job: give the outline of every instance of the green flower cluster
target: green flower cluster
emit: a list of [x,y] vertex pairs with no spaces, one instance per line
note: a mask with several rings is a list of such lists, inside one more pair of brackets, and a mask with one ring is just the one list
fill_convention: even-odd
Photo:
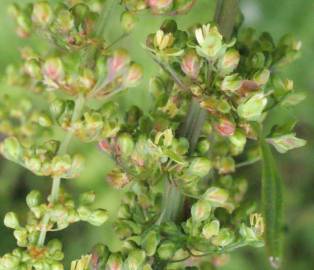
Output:
[[43,203],[42,195],[39,191],[33,190],[26,196],[26,202],[30,210],[27,216],[26,226],[22,226],[17,216],[14,212],[10,212],[5,215],[4,220],[5,226],[14,230],[13,234],[17,242],[18,248],[0,258],[0,269],[8,269],[12,270],[19,269],[34,269],[38,270],[47,269],[56,270],[64,268],[61,262],[64,257],[62,250],[62,244],[58,239],[51,240],[45,245],[39,245],[42,236],[41,231],[59,231],[65,229],[71,224],[81,221],[85,221],[95,226],[101,226],[108,218],[107,210],[99,209],[94,210],[91,206],[95,199],[94,192],[83,193],[80,197],[78,206],[76,206],[71,195],[65,192],[61,192],[58,203],[53,203],[49,197],[47,203]]
[[[168,270],[195,269],[204,270],[224,262],[226,254],[242,246],[262,247],[273,235],[268,223],[270,214],[266,216],[246,195],[248,181],[238,174],[237,168],[251,164],[270,155],[265,150],[260,153],[261,140],[271,144],[281,153],[304,145],[305,141],[296,137],[293,122],[274,126],[264,141],[261,131],[267,115],[276,106],[293,107],[305,97],[295,92],[292,81],[281,77],[280,69],[298,56],[301,44],[290,36],[285,36],[276,44],[268,33],[256,37],[252,29],[241,30],[230,40],[225,39],[220,31],[220,26],[213,23],[193,26],[187,31],[179,30],[175,21],[166,19],[159,30],[147,37],[145,48],[161,69],[150,81],[148,88],[151,95],[152,105],[146,114],[136,106],[126,109],[110,99],[125,90],[137,86],[142,76],[143,69],[132,61],[125,49],[112,49],[117,41],[110,42],[101,39],[110,7],[110,1],[81,1],[71,0],[66,3],[50,4],[46,1],[38,1],[23,7],[13,5],[10,10],[16,21],[18,34],[25,38],[32,32],[38,32],[57,46],[47,53],[38,53],[29,48],[21,50],[23,64],[18,67],[10,66],[7,71],[7,82],[30,89],[49,102],[49,110],[44,110],[23,99],[18,102],[5,98],[0,101],[0,131],[4,136],[0,144],[0,152],[4,157],[21,165],[38,175],[53,177],[52,190],[45,203],[39,191],[31,191],[26,200],[30,209],[25,226],[21,226],[16,214],[10,211],[4,218],[5,225],[13,230],[19,248],[0,258],[0,269],[51,270],[63,269],[62,243],[55,239],[45,244],[46,232],[61,230],[78,221],[85,221],[96,226],[102,225],[108,218],[106,210],[92,208],[96,195],[92,192],[83,193],[76,206],[71,195],[60,189],[60,180],[78,177],[84,166],[84,158],[78,154],[69,154],[67,149],[73,135],[83,142],[96,142],[102,150],[117,163],[107,176],[108,182],[114,187],[125,191],[114,225],[116,233],[122,245],[113,252],[106,246],[98,243],[91,253],[72,263],[71,270],[101,269],[114,270],[137,270],[164,269]],[[153,14],[177,15],[188,11],[196,1],[189,0],[152,0],[144,1],[122,0],[127,10],[121,16],[122,38],[134,28],[136,11],[150,9]],[[66,134],[63,140],[55,140],[54,127],[60,127]],[[265,175],[276,175],[265,170]]]

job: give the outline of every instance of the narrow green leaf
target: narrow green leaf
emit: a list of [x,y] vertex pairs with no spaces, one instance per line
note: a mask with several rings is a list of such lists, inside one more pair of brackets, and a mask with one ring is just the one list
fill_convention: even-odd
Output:
[[265,233],[264,235],[267,253],[270,263],[273,268],[278,268],[280,267],[282,243],[281,239],[282,219],[283,206],[282,199],[282,181],[279,175],[276,164],[269,145],[263,139],[261,143],[262,156],[263,160],[262,177],[262,202],[263,212],[265,220]]

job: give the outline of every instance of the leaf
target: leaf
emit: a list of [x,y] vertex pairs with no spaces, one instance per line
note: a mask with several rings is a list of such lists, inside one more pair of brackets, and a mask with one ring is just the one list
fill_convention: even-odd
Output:
[[267,138],[267,142],[270,144],[272,144],[279,153],[285,153],[290,150],[297,148],[302,147],[306,145],[306,141],[303,139],[297,138],[294,133],[290,133],[292,134],[287,134],[280,136],[271,138]]
[[262,173],[262,203],[263,213],[265,221],[265,231],[264,235],[266,247],[267,254],[269,258],[270,263],[273,268],[279,268],[280,264],[282,244],[281,238],[282,218],[283,214],[282,191],[282,181],[277,170],[276,164],[269,145],[267,144],[265,140],[262,140],[261,145],[261,149],[263,162]]

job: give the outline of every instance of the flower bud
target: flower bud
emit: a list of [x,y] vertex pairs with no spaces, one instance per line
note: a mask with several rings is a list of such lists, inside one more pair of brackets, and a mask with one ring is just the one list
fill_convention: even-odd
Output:
[[70,156],[68,155],[65,155],[61,156],[56,156],[52,159],[51,163],[51,167],[53,175],[56,176],[62,176],[66,174],[70,171],[72,164],[72,160]]
[[64,270],[64,266],[60,263],[56,263],[56,262],[52,264],[51,263],[50,269],[53,270]]
[[210,222],[205,224],[202,230],[202,235],[205,239],[209,239],[214,236],[218,235],[220,227],[220,222],[218,220],[214,220]]
[[249,121],[258,121],[262,115],[263,111],[265,108],[267,104],[267,97],[262,93],[258,93],[252,96],[244,102],[239,105],[237,109],[238,114],[240,117]]
[[89,207],[85,206],[81,206],[77,209],[80,219],[84,221],[87,221],[91,215],[92,211]]
[[223,75],[228,74],[229,74],[234,71],[237,67],[239,63],[240,59],[240,55],[238,51],[234,49],[229,49],[220,60],[218,64],[218,67],[220,71]]
[[116,49],[118,50],[115,50],[112,57],[108,59],[108,72],[109,70],[108,79],[109,81],[114,79],[117,75],[119,73],[129,64],[130,60],[130,58],[126,50],[120,49]]
[[98,209],[94,211],[93,211],[89,217],[88,220],[89,223],[95,226],[100,226],[104,224],[108,219],[109,218],[108,213],[108,211],[103,209]]
[[236,130],[234,134],[235,135],[230,136],[229,138],[232,144],[239,148],[243,149],[246,143],[246,138],[245,134],[241,131],[240,130]]
[[41,203],[42,197],[40,192],[36,190],[31,191],[29,194],[28,194],[26,198],[26,202],[29,208],[32,208],[37,206]]
[[85,205],[89,205],[93,203],[94,203],[96,196],[95,192],[93,191],[89,191],[91,192],[86,192],[80,195],[80,196],[79,200],[81,204]]
[[197,222],[201,222],[209,218],[211,211],[211,203],[206,200],[199,200],[192,206],[191,211],[193,221]]
[[270,71],[268,69],[264,69],[261,71],[256,73],[254,76],[253,80],[259,85],[265,85],[268,81],[270,77]]
[[235,125],[229,120],[225,118],[221,118],[219,121],[219,123],[215,125],[215,128],[216,130],[221,136],[228,137],[233,135],[235,131]]
[[20,261],[21,260],[17,257],[13,255],[9,254],[5,254],[4,256],[0,258],[0,266],[4,269],[12,270],[15,269],[19,269]]
[[126,269],[129,270],[142,270],[142,266],[145,260],[145,252],[141,250],[137,249],[135,249],[130,252],[125,262]]
[[226,228],[224,228],[219,231],[218,235],[213,237],[211,242],[216,246],[218,246],[223,247],[228,245],[232,243],[233,242],[235,237],[233,232],[230,230]]
[[145,251],[148,257],[149,256],[153,256],[155,253],[157,249],[157,247],[160,241],[160,237],[156,230],[150,230],[146,235],[143,240],[142,246]]
[[134,28],[137,22],[137,20],[136,16],[132,13],[128,11],[126,11],[122,13],[120,20],[123,30],[127,33],[131,32]]
[[5,215],[4,220],[4,225],[9,228],[14,229],[18,229],[20,227],[18,218],[16,214],[17,213],[11,212],[9,212]]
[[204,177],[208,174],[212,167],[212,165],[211,161],[206,158],[202,157],[197,157],[199,158],[193,158],[188,169],[188,173],[199,177]]
[[163,13],[170,10],[172,8],[174,0],[147,0],[148,5],[152,10],[154,13],[159,14]]
[[172,46],[174,42],[174,38],[172,33],[169,33],[165,34],[164,31],[160,30],[158,30],[155,35],[154,40],[154,46],[161,51]]
[[27,246],[27,242],[28,234],[27,230],[24,228],[20,228],[15,230],[14,231],[14,236],[17,241],[18,246],[23,247]]
[[122,188],[129,183],[129,179],[127,175],[119,170],[117,169],[113,169],[107,176],[108,182],[114,187],[120,189]]
[[203,199],[213,203],[214,204],[222,204],[226,202],[228,200],[229,196],[228,192],[224,189],[217,187],[211,187],[204,193],[203,198]]
[[205,154],[209,151],[210,147],[210,143],[208,139],[202,139],[198,142],[197,147],[197,149],[200,154]]
[[234,92],[241,88],[242,82],[242,81],[238,74],[235,74],[231,75],[225,76],[221,84],[221,90],[223,91],[227,91]]
[[151,266],[149,265],[151,264],[146,264],[144,265],[142,270],[153,270]]
[[235,171],[235,162],[233,158],[231,157],[221,157],[223,158],[219,159],[216,165],[216,166],[218,170],[219,174],[226,174],[231,173]]
[[48,2],[44,1],[42,1],[40,2],[34,3],[33,8],[32,17],[32,21],[37,24],[44,27],[48,25],[52,20],[53,16],[53,12]]
[[49,106],[50,111],[54,118],[59,118],[64,111],[65,109],[65,104],[62,100],[58,99],[56,99],[50,103],[50,108]]
[[159,247],[157,252],[160,259],[163,260],[167,260],[171,259],[174,255],[177,249],[176,244],[169,240],[165,240],[165,241],[161,243]]
[[51,127],[52,123],[52,119],[45,113],[40,113],[38,116],[38,124],[43,127]]
[[201,65],[200,59],[199,58],[195,51],[191,50],[190,50],[183,56],[181,64],[181,68],[184,73],[189,77],[193,79],[197,79],[198,76],[200,71]]
[[122,258],[120,254],[116,253],[117,254],[111,254],[109,258],[106,266],[106,270],[123,270],[123,262]]
[[22,146],[20,143],[17,138],[13,137],[8,137],[10,138],[6,138],[0,148],[2,154],[8,159],[14,161],[18,161],[20,158],[22,154],[23,150]]
[[231,109],[231,105],[229,103],[226,99],[221,99],[217,101],[217,110],[222,113],[225,114],[229,113]]
[[24,66],[25,72],[31,77],[36,80],[40,80],[42,76],[41,71],[40,65],[39,65],[38,61],[34,59],[27,60]]
[[74,25],[74,18],[70,11],[69,11],[65,9],[61,9],[58,13],[56,17],[55,23],[56,31],[60,32],[67,33],[73,29]]
[[92,252],[91,265],[93,268],[94,269],[105,269],[105,266],[108,260],[110,253],[108,247],[102,244],[97,244],[93,247]]
[[288,134],[271,138],[268,138],[267,141],[268,143],[272,144],[279,153],[285,153],[290,150],[297,148],[302,147],[306,145],[306,141],[302,139],[296,137],[294,133],[290,133],[292,134]]
[[64,69],[63,64],[60,58],[54,57],[50,58],[48,58],[45,62],[43,66],[43,72],[45,76],[53,81],[57,82],[61,81],[64,77]]
[[128,70],[125,76],[124,77],[124,82],[123,84],[127,87],[134,87],[138,84],[141,79],[143,75],[143,70],[141,66],[137,64],[132,64]]

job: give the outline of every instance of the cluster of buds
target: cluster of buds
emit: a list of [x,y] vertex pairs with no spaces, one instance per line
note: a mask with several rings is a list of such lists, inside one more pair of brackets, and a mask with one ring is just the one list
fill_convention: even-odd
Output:
[[10,13],[15,19],[17,26],[17,33],[20,37],[25,38],[29,36],[34,32],[38,32],[44,35],[49,40],[53,42],[58,46],[68,49],[82,49],[89,45],[97,45],[97,41],[93,37],[94,26],[100,11],[95,2],[96,1],[87,1],[88,3],[81,1],[75,1],[78,3],[60,4],[53,5],[46,1],[40,1],[33,4],[30,4],[24,7],[15,4],[10,7]]
[[84,158],[80,155],[71,156],[67,154],[61,155],[57,154],[60,144],[58,141],[52,140],[46,142],[41,145],[24,146],[16,137],[8,137],[0,145],[0,152],[7,159],[19,164],[33,172],[34,174],[42,176],[49,176],[69,179],[79,176],[84,166]]
[[126,7],[126,9],[132,12],[136,12],[147,9],[150,9],[151,12],[156,15],[174,15],[183,14],[189,11],[193,6],[196,2],[195,0],[122,0],[122,4]]
[[54,55],[46,57],[41,56],[30,49],[26,48],[21,51],[24,64],[22,67],[14,67],[10,66],[7,71],[7,79],[9,83],[16,85],[27,86],[35,92],[51,91],[60,90],[70,95],[75,96],[79,94],[83,94],[89,98],[103,98],[114,95],[126,89],[137,86],[142,76],[142,70],[140,66],[132,62],[127,52],[122,49],[118,49],[111,53],[104,49],[102,54],[98,56],[94,67],[82,67],[81,59],[77,58],[78,54],[76,51],[69,54],[57,56]]
[[[5,226],[14,230],[13,234],[17,242],[18,248],[0,258],[0,269],[34,269],[38,270],[43,269],[59,270],[64,268],[61,262],[64,257],[62,250],[62,245],[60,241],[56,239],[50,241],[44,246],[39,245],[40,236],[41,230],[52,231],[58,231],[66,228],[71,224],[83,220],[95,226],[101,226],[108,218],[108,214],[106,210],[102,209],[98,209],[94,210],[91,206],[95,199],[95,194],[91,192],[84,193],[80,196],[79,205],[76,206],[71,196],[66,192],[61,193],[58,201],[53,203],[49,202],[45,204],[42,200],[42,195],[39,191],[33,190],[26,196],[26,202],[30,210],[28,214],[27,224],[22,226],[17,215],[13,212],[7,213],[4,218],[4,222]],[[49,216],[49,222],[45,223],[45,217]]]

